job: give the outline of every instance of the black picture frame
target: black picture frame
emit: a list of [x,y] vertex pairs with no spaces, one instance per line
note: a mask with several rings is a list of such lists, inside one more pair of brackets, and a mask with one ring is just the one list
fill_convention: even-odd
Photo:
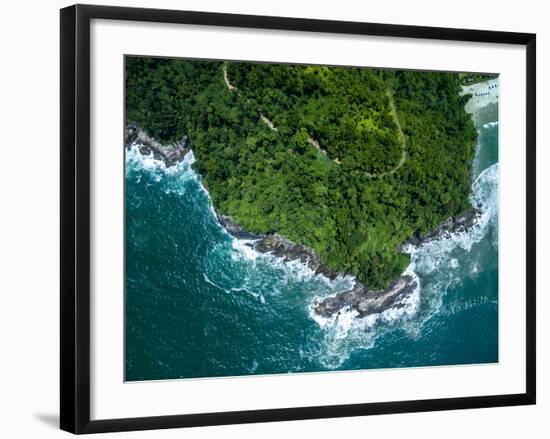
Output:
[[[61,201],[60,342],[60,427],[75,434],[276,421],[446,410],[535,404],[536,398],[536,295],[536,172],[536,34],[352,22],[167,10],[81,5],[75,5],[60,10],[60,80],[61,182],[60,191]],[[121,20],[315,32],[456,41],[512,44],[526,46],[526,145],[527,151],[526,244],[526,358],[525,393],[499,395],[341,405],[143,417],[137,418],[90,420],[90,413],[90,112],[90,23],[91,19]]]

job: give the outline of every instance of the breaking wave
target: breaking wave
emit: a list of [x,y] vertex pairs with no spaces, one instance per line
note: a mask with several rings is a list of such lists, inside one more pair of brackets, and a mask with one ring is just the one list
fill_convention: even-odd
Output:
[[[186,204],[191,209],[197,209],[207,224],[201,228],[208,250],[208,257],[204,262],[202,280],[216,291],[229,295],[241,306],[250,306],[248,301],[252,300],[267,313],[265,318],[282,319],[286,318],[282,309],[299,309],[312,326],[310,345],[299,349],[301,355],[327,369],[342,367],[353,351],[372,349],[379,338],[393,331],[400,330],[413,339],[420,337],[424,326],[434,316],[451,314],[492,301],[491,297],[480,296],[466,300],[456,300],[444,304],[445,294],[464,279],[478,276],[480,256],[488,242],[496,250],[498,245],[498,162],[483,171],[472,181],[471,204],[482,212],[474,227],[462,233],[448,234],[418,247],[409,246],[406,250],[412,259],[405,273],[416,280],[417,287],[397,305],[380,313],[357,319],[357,312],[346,308],[335,316],[324,318],[314,313],[313,308],[315,301],[352,288],[356,281],[351,275],[331,279],[316,273],[306,264],[258,252],[253,248],[254,240],[233,238],[218,222],[209,194],[202,184],[200,176],[193,170],[194,156],[191,150],[182,162],[167,168],[162,160],[141,153],[138,144],[133,144],[126,152],[126,179],[143,179],[143,170],[147,171],[149,185],[158,185],[164,193],[186,197],[192,196]],[[254,372],[261,366],[259,358],[252,363]],[[203,214],[207,205],[211,215]]]
[[[410,264],[404,273],[413,276],[417,282],[417,288],[401,302],[379,314],[375,314],[362,318],[357,318],[358,312],[352,309],[343,309],[337,314],[328,318],[316,315],[311,304],[309,310],[310,316],[324,331],[326,350],[319,360],[326,366],[332,368],[341,366],[349,357],[350,353],[357,349],[369,349],[375,346],[376,340],[389,331],[397,329],[405,330],[410,337],[415,338],[420,336],[424,324],[441,311],[444,297],[448,290],[458,284],[465,277],[476,276],[478,255],[472,254],[481,251],[474,247],[490,234],[492,244],[496,249],[498,245],[498,162],[482,172],[472,185],[471,200],[472,205],[480,209],[481,214],[476,224],[465,232],[450,233],[417,247],[410,245],[404,250],[411,256]],[[480,297],[468,303],[461,302],[449,304],[449,309],[443,309],[444,313],[455,312],[486,302],[491,299]]]

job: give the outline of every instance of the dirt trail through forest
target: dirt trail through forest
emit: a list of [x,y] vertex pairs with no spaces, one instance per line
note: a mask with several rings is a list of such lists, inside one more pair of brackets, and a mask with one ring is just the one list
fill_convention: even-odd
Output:
[[[402,152],[401,157],[397,165],[393,168],[387,171],[380,173],[365,173],[370,177],[375,178],[393,174],[399,170],[404,164],[407,158],[406,145],[406,139],[401,127],[392,95],[388,90],[388,96],[393,119],[398,129],[401,145]],[[237,88],[229,81],[227,70],[227,64],[223,63],[223,76],[227,87],[230,92],[236,91],[237,95],[241,97],[241,94]],[[270,119],[260,112],[260,118],[271,130],[277,132],[277,128]],[[307,141],[317,149],[325,156],[327,156],[326,150],[322,149],[318,141],[308,136]],[[331,160],[337,164],[341,163],[338,158],[336,158]]]

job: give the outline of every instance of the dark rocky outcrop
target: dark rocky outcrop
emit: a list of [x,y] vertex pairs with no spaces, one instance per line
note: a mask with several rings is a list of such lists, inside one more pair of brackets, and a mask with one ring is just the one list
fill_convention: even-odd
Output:
[[[326,298],[314,304],[314,312],[323,317],[330,317],[345,309],[352,309],[358,311],[358,317],[364,317],[382,312],[390,308],[398,308],[403,306],[402,300],[413,292],[418,287],[418,281],[413,276],[403,275],[395,279],[389,287],[382,291],[372,291],[359,282],[351,289]],[[233,221],[231,217],[216,212],[217,219],[227,232],[236,238],[250,240],[249,246],[262,253],[268,253],[281,258],[285,261],[299,261],[305,264],[317,274],[321,274],[331,279],[346,275],[330,268],[324,264],[319,254],[312,249],[304,245],[295,243],[275,233],[265,234],[252,233]],[[167,167],[175,165],[182,160],[190,149],[190,145],[186,136],[179,142],[164,145],[150,137],[137,125],[130,123],[125,131],[125,144],[128,149],[134,142],[139,141],[140,152],[147,155],[152,153],[156,159],[163,160]],[[449,218],[433,230],[423,235],[416,235],[399,246],[398,250],[403,251],[407,245],[418,246],[434,240],[451,233],[457,233],[465,231],[475,225],[481,213],[480,209],[474,209],[463,215]]]
[[[330,317],[345,309],[352,309],[357,311],[359,318],[382,312],[390,308],[398,308],[403,306],[402,300],[414,292],[418,285],[418,280],[410,275],[406,274],[399,277],[392,282],[389,287],[381,291],[372,291],[359,282],[351,289],[323,299],[314,305],[314,313],[324,317]],[[309,247],[295,243],[277,234],[260,235],[248,232],[236,223],[229,217],[217,213],[218,218],[223,227],[232,235],[240,239],[250,239],[255,241],[248,244],[257,251],[263,253],[269,253],[286,261],[297,260],[307,265],[318,274],[322,274],[332,279],[344,274],[331,269],[324,264],[320,256]],[[465,231],[475,225],[481,213],[480,209],[474,209],[464,215],[449,218],[435,229],[423,235],[415,236],[401,245],[399,250],[403,251],[406,245],[410,244],[418,246],[450,233],[456,233]]]
[[[418,281],[410,275],[401,275],[389,287],[382,291],[370,291],[364,285],[357,283],[354,288],[324,299],[314,305],[314,311],[324,317],[330,317],[344,309],[352,309],[358,311],[358,317],[365,317],[372,314],[380,313],[387,309],[402,306],[401,300],[413,292],[418,285]],[[480,210],[476,208],[463,215],[449,218],[433,230],[423,235],[417,235],[400,245],[398,250],[403,252],[409,244],[416,247],[450,234],[465,232],[476,224],[481,214]]]
[[321,257],[312,249],[303,245],[295,243],[277,234],[271,234],[266,236],[254,243],[254,249],[263,253],[269,253],[281,258],[286,261],[292,261],[297,260],[305,264],[317,274],[321,274],[331,279],[333,279],[342,274],[330,268],[323,263]]
[[410,244],[416,247],[421,245],[448,235],[451,234],[464,232],[468,230],[476,224],[481,214],[481,209],[475,208],[462,215],[451,217],[446,220],[434,229],[423,235],[416,235],[399,246],[399,250],[401,251]]
[[398,308],[403,306],[401,300],[411,294],[415,290],[418,285],[417,279],[409,275],[404,275],[399,277],[386,289],[382,291],[370,291],[364,285],[357,283],[352,289],[345,291],[324,299],[314,305],[314,310],[319,316],[328,317],[335,315],[343,309],[352,309],[358,311],[358,317],[365,317],[369,315],[380,313],[390,308]]
[[265,234],[251,233],[233,221],[231,217],[215,212],[218,220],[228,233],[238,239],[255,240],[247,245],[261,253],[268,253],[281,258],[285,261],[292,261],[297,260],[305,264],[317,274],[322,274],[332,279],[343,274],[331,269],[323,263],[320,256],[312,249],[306,246],[295,243],[277,234]]
[[185,156],[191,149],[187,136],[183,137],[180,141],[169,144],[162,144],[151,137],[136,124],[128,124],[125,131],[125,142],[126,148],[129,148],[134,142],[139,141],[139,149],[141,154],[148,155],[152,153],[154,158],[163,161],[167,167],[172,166],[183,160]]
[[216,211],[216,215],[219,222],[229,234],[238,239],[255,240],[263,238],[266,235],[252,233],[246,230],[241,226],[235,223],[231,217],[221,214]]

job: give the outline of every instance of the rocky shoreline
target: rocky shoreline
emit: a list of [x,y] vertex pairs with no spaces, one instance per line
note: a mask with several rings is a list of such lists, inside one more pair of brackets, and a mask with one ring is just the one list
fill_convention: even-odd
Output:
[[249,240],[252,242],[246,243],[249,247],[261,253],[269,253],[280,258],[285,262],[292,261],[299,261],[307,266],[317,274],[321,274],[331,279],[343,274],[331,269],[323,263],[321,257],[312,249],[301,244],[297,244],[278,234],[262,234],[252,233],[246,230],[235,222],[230,216],[224,215],[216,211],[216,215],[219,222],[230,235],[238,239]]
[[336,314],[345,309],[351,309],[357,311],[360,318],[380,313],[390,308],[399,308],[404,306],[401,300],[413,293],[418,286],[418,282],[413,276],[407,275],[402,275],[395,280],[386,290],[380,291],[370,291],[365,286],[358,282],[352,289],[338,293],[334,296],[326,298],[314,304],[314,308],[315,313],[323,317],[331,317]]
[[125,129],[124,138],[126,148],[130,148],[135,141],[139,141],[140,145],[139,150],[141,154],[146,155],[153,154],[154,159],[162,160],[167,168],[175,165],[184,159],[187,153],[191,150],[191,146],[188,137],[184,136],[180,141],[169,144],[162,144],[151,137],[144,131],[140,128],[139,124],[129,123]]
[[[414,292],[418,286],[418,280],[411,275],[405,274],[395,279],[387,289],[380,291],[371,291],[359,282],[351,289],[337,294],[324,299],[314,305],[314,312],[323,317],[330,317],[346,309],[358,311],[358,317],[365,317],[372,314],[378,314],[390,308],[399,308],[403,306],[402,300]],[[476,208],[460,216],[451,217],[429,232],[422,235],[417,235],[406,241],[399,246],[398,251],[405,252],[408,246],[418,247],[427,243],[452,234],[465,232],[476,224],[481,214],[480,210]]]
[[263,238],[265,235],[253,233],[248,231],[241,226],[234,222],[230,216],[224,215],[220,213],[215,209],[215,211],[218,221],[227,232],[232,236],[238,239],[251,240],[257,240]]
[[[418,280],[407,273],[395,279],[387,289],[379,291],[371,291],[357,280],[353,288],[323,299],[315,303],[313,308],[315,313],[323,317],[331,317],[345,310],[355,310],[359,318],[380,313],[390,308],[403,307],[402,300],[414,292],[418,285]],[[216,215],[219,222],[229,234],[236,238],[250,241],[247,245],[261,253],[268,253],[287,261],[299,261],[307,266],[317,274],[321,274],[331,279],[348,275],[329,268],[322,260],[319,254],[307,246],[295,243],[277,234],[260,234],[249,232],[231,218],[216,211]],[[140,142],[139,149],[141,154],[148,155],[152,154],[155,159],[162,160],[168,168],[180,162],[192,148],[187,137],[178,142],[164,145],[149,136],[136,124],[129,124],[125,131],[125,144],[128,149],[136,140]],[[433,230],[425,234],[414,236],[400,245],[398,251],[405,252],[407,247],[411,245],[416,247],[452,233],[464,232],[476,224],[481,213],[479,209],[475,208],[465,214],[449,218]]]
[[399,251],[404,252],[407,246],[412,245],[417,247],[440,238],[451,234],[462,233],[472,228],[477,222],[481,214],[481,210],[478,208],[474,208],[462,215],[450,217],[434,229],[422,235],[418,234],[401,244],[398,249]]
[[[360,318],[380,313],[390,308],[398,308],[403,306],[402,300],[412,294],[418,286],[418,279],[408,274],[404,274],[395,279],[386,290],[377,291],[371,290],[357,281],[353,288],[326,298],[314,304],[313,309],[316,314],[323,317],[331,317],[344,310],[355,310]],[[250,233],[234,222],[231,217],[216,213],[220,223],[234,238],[252,240],[247,245],[261,253],[268,253],[281,258],[285,261],[299,261],[305,264],[317,274],[321,274],[331,279],[348,274],[336,271],[323,264],[321,257],[312,249],[301,244],[297,244],[277,234],[262,235]],[[398,250],[404,252],[407,246],[412,245],[417,247],[450,234],[464,232],[476,224],[481,212],[476,208],[463,215],[449,218],[433,230],[423,235],[415,236],[401,245]]]

